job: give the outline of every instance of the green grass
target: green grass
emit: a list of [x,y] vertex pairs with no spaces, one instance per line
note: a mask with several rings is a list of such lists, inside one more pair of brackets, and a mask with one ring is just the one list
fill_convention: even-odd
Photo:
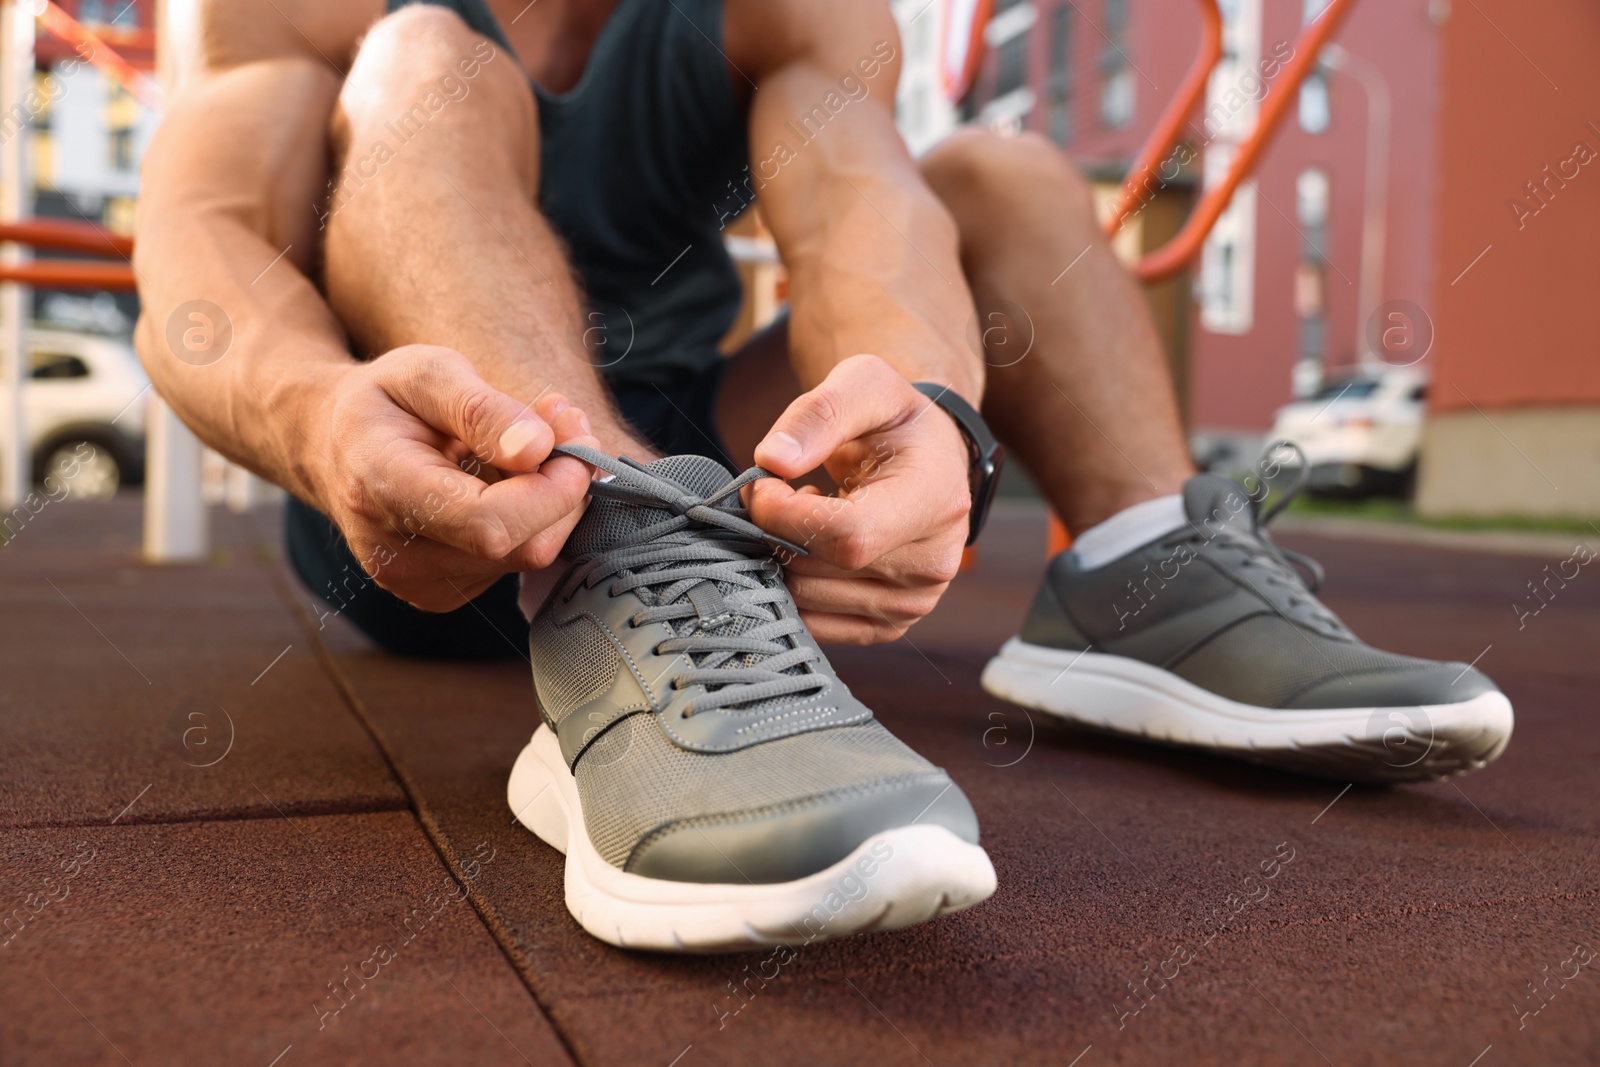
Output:
[[1387,498],[1372,498],[1353,502],[1319,499],[1302,495],[1291,504],[1285,513],[1302,516],[1326,516],[1356,518],[1401,523],[1435,529],[1495,531],[1524,531],[1595,536],[1600,533],[1600,518],[1589,520],[1568,517],[1544,518],[1510,515],[1486,517],[1468,516],[1419,517],[1408,502]]

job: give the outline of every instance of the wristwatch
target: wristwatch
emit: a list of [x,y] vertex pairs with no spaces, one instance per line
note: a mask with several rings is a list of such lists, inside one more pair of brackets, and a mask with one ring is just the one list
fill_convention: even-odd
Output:
[[986,520],[998,483],[1005,456],[1004,448],[993,436],[981,415],[962,397],[948,386],[930,382],[916,382],[912,386],[939,406],[954,419],[968,443],[970,455],[969,482],[971,501],[969,536],[965,544],[970,546],[976,542]]

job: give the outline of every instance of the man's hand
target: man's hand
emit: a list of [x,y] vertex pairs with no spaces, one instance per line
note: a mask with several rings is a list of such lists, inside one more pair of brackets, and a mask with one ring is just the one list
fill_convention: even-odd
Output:
[[557,443],[597,444],[585,415],[558,394],[545,394],[533,408],[488,386],[463,354],[437,346],[409,345],[343,371],[321,407],[308,457],[319,498],[316,502],[338,526],[364,571],[386,590],[426,611],[458,609],[506,572],[542,569],[552,563],[577,519],[589,484],[588,467],[573,458],[549,456]]
[[805,548],[810,555],[788,562],[788,585],[812,634],[822,642],[867,644],[896,639],[931,610],[959,569],[970,509],[968,449],[955,423],[884,361],[872,355],[857,355],[838,364],[821,385],[793,401],[755,451],[756,462],[784,478],[795,478],[823,465],[842,490],[838,497],[825,496],[811,486],[797,490],[769,478],[751,485],[752,519],[765,530]]

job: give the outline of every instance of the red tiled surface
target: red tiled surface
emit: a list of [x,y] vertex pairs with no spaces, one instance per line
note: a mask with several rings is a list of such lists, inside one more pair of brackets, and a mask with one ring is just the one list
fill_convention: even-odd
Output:
[[218,512],[213,563],[150,568],[137,559],[139,515],[137,497],[102,503],[48,504],[0,554],[0,826],[108,823],[128,800],[149,785],[149,791],[123,822],[301,811],[364,811],[403,808],[406,801],[372,740],[351,715],[319,665],[306,632],[286,608],[257,529],[240,517]]
[[[782,968],[762,957],[665,958],[608,949],[581,932],[562,905],[562,858],[510,821],[503,783],[534,722],[526,666],[397,662],[334,621],[324,633],[337,679],[355,699],[329,708],[353,732],[370,725],[378,741],[360,758],[387,759],[416,812],[278,817],[147,827],[98,828],[8,831],[5,885],[22,895],[57,852],[88,833],[123,842],[130,860],[92,872],[79,912],[44,910],[25,967],[0,954],[6,1001],[4,1062],[53,1062],[110,1051],[58,993],[31,977],[41,970],[138,1063],[185,1059],[267,1063],[287,1043],[327,1056],[403,1062],[497,1062],[483,1019],[422,967],[397,974],[395,1015],[363,1024],[349,1046],[303,1035],[315,1022],[302,990],[343,964],[388,914],[365,893],[394,902],[483,847],[495,851],[437,950],[464,961],[492,936],[503,955],[485,970],[483,998],[438,964],[534,1064],[558,1062],[564,1048],[583,1064],[713,1064],[1340,1064],[1591,1064],[1600,1060],[1600,978],[1584,970],[1537,1002],[1526,987],[1560,969],[1576,941],[1600,948],[1596,795],[1588,787],[1600,740],[1589,718],[1600,671],[1600,581],[1582,576],[1519,632],[1511,605],[1547,560],[1299,537],[1290,542],[1329,565],[1328,602],[1368,639],[1403,652],[1467,660],[1477,656],[1517,704],[1517,736],[1500,762],[1455,784],[1355,789],[1070,729],[987,698],[975,682],[986,657],[1023,613],[1042,561],[1043,520],[1008,508],[986,538],[981,568],[959,580],[940,609],[895,647],[835,652],[841,673],[899,735],[949,769],[973,799],[1001,880],[998,895],[977,909],[911,930],[806,948]],[[1207,944],[1207,920],[1280,845],[1295,858]],[[1141,1006],[1127,987],[1165,969],[1181,945],[1195,954],[1168,983],[1151,978]],[[206,1054],[206,1039],[234,1027],[226,1053]],[[120,795],[102,787],[96,811],[114,815]],[[260,613],[287,617],[282,601],[261,596]],[[82,765],[58,760],[59,776],[76,783]],[[233,581],[226,566],[201,586]]]

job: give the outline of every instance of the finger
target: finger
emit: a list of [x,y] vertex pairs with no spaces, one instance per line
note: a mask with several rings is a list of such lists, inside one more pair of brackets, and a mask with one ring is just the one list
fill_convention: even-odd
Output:
[[924,617],[935,607],[947,584],[908,587],[881,580],[841,578],[814,578],[790,573],[786,577],[786,584],[798,607],[804,611],[858,615],[890,624],[907,625]]
[[409,539],[424,538],[456,548],[482,560],[501,560],[535,535],[580,507],[589,486],[588,468],[576,459],[560,456],[546,462],[537,470],[511,476],[490,485],[461,471],[433,449],[416,441],[397,441],[379,472],[371,496],[390,527]]
[[856,355],[836,365],[822,384],[794,399],[755,450],[756,463],[786,478],[797,478],[819,466],[847,442],[896,423],[914,413],[918,393],[892,367],[874,355]]
[[413,588],[447,578],[460,584],[494,580],[510,569],[491,561],[486,561],[455,548],[422,536],[410,536],[401,531],[380,530],[366,536],[350,538],[350,548],[365,576],[389,591]]
[[755,482],[751,496],[751,519],[764,530],[800,546],[813,556],[844,571],[859,571],[913,541],[926,540],[937,557],[933,562],[936,572],[959,565],[960,537],[959,525],[969,505],[969,491],[965,483],[942,485],[918,476],[907,459],[898,473],[891,464],[885,464],[882,475],[843,498],[801,494],[771,479]]
[[790,575],[820,578],[849,578],[856,581],[881,580],[896,586],[908,588],[948,583],[956,577],[961,565],[966,527],[959,524],[930,539],[912,542],[880,557],[867,567],[849,571],[816,554],[782,560]]
[[386,392],[400,406],[436,430],[465,443],[478,458],[502,470],[531,470],[547,457],[555,439],[549,425],[528,406],[488,385],[467,358],[454,350],[431,346],[415,346],[403,353],[397,352],[381,358],[393,361],[380,379]]
[[801,617],[819,644],[861,646],[891,642],[903,635],[904,629],[885,624],[880,620],[853,615],[811,612],[801,610]]
[[[561,394],[548,394],[535,404],[534,410],[552,429],[556,445],[577,443],[592,444],[598,448],[598,442],[593,439],[590,420],[583,410],[574,406]],[[580,442],[577,438],[589,438]]]
[[513,569],[521,571],[536,571],[551,566],[559,557],[573,529],[581,519],[584,512],[581,506],[546,529],[535,534],[505,557],[504,562]]

